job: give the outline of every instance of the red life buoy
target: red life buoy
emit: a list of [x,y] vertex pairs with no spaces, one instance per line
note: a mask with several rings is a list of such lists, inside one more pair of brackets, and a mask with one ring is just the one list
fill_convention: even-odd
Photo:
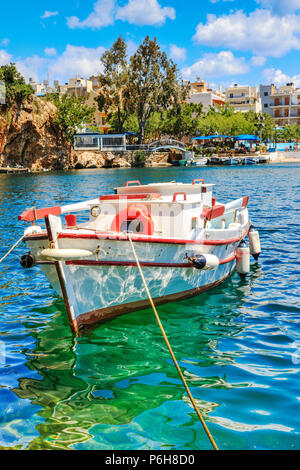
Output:
[[113,220],[111,227],[111,230],[116,232],[125,231],[125,232],[129,231],[140,234],[145,235],[152,235],[154,230],[154,224],[151,216],[147,208],[144,204],[131,204],[126,208],[119,211]]

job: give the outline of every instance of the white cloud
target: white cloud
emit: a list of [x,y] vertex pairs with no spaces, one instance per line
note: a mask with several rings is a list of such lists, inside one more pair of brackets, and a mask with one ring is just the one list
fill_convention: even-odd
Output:
[[300,20],[299,16],[292,14],[280,17],[272,14],[270,11],[258,9],[248,15],[241,11],[237,11],[228,15],[223,15],[219,17],[215,15],[207,15],[207,24],[202,23],[198,24],[194,38],[197,43],[217,47],[227,47],[236,50],[250,50],[256,55],[278,57],[282,56],[293,49],[300,49]]
[[199,76],[205,79],[210,78],[215,78],[228,75],[235,75],[247,73],[250,70],[244,58],[236,58],[231,51],[222,51],[218,53],[205,53],[202,58],[189,67],[184,68],[182,71],[183,79],[192,80]]
[[266,61],[266,58],[262,56],[258,55],[257,56],[253,56],[251,59],[251,63],[254,67],[255,66],[259,67],[264,65]]
[[173,44],[171,44],[170,47],[170,57],[176,62],[182,62],[185,60],[186,56],[186,49],[181,47],[179,47]]
[[38,81],[40,77],[40,79],[46,79],[46,70],[48,63],[47,59],[34,55],[32,56],[24,58],[26,59],[21,59],[16,61],[16,66],[19,71],[25,78],[27,81],[30,77]]
[[262,75],[266,83],[273,83],[278,86],[282,85],[286,85],[286,83],[288,83],[292,82],[298,87],[300,87],[300,74],[298,74],[291,76],[286,74],[279,69],[272,68],[268,68],[268,69],[263,70]]
[[275,12],[281,14],[285,14],[289,13],[294,12],[300,9],[300,0],[256,0],[256,3],[260,4],[261,6],[265,8],[270,9]]
[[115,19],[126,21],[132,24],[141,25],[160,25],[164,24],[167,18],[175,19],[175,10],[171,7],[162,7],[158,2],[158,0],[129,0],[127,4],[119,8],[115,3],[115,0],[97,0],[93,7],[93,10],[82,22],[77,16],[67,17],[67,24],[71,29],[80,28],[88,28],[97,29],[114,24]]
[[89,48],[77,46],[67,45],[64,53],[55,60],[49,64],[49,72],[52,78],[63,80],[78,75],[84,77],[88,77],[94,74],[98,74],[101,68],[100,57],[106,49],[101,46],[94,48]]
[[52,11],[54,12],[49,11],[45,11],[43,15],[41,17],[42,19],[46,19],[53,16],[56,16],[60,13],[57,11]]
[[176,14],[174,8],[170,7],[163,7],[159,4],[157,0],[129,0],[128,4],[123,7],[119,8],[116,15],[116,19],[119,19],[123,21],[127,21],[132,24],[141,25],[160,25],[164,24],[167,18],[175,19]]
[[70,29],[78,28],[86,28],[99,29],[105,26],[113,25],[114,21],[114,6],[115,8],[114,0],[98,0],[94,5],[94,9],[92,13],[90,13],[86,19],[81,22],[78,17],[74,16],[67,18],[67,23]]
[[51,56],[55,56],[57,53],[55,48],[45,48],[44,51],[46,55]]
[[4,50],[0,50],[0,66],[9,64],[12,60],[12,56]]
[[[61,83],[65,83],[70,78],[79,75],[86,78],[101,71],[100,57],[106,49],[101,46],[94,48],[89,48],[77,46],[67,45],[65,51],[59,56],[53,56],[41,57],[36,55],[24,58],[16,61],[16,65],[18,69],[27,80],[31,77],[40,82],[47,77],[48,72],[51,80],[59,79]],[[0,63],[1,61],[1,50],[0,52]]]

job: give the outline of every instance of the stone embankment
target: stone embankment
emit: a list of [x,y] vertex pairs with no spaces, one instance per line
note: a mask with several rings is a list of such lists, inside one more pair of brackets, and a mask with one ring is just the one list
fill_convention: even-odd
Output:
[[172,166],[169,162],[169,152],[149,152],[145,153],[145,161],[139,161],[137,158],[138,153],[136,151],[116,152],[107,152],[79,150],[72,150],[72,162],[71,167],[76,169],[89,168],[125,168],[139,166],[153,167],[160,166]]
[[279,151],[274,154],[274,159],[269,162],[272,163],[280,163],[278,162],[287,163],[300,163],[300,151]]

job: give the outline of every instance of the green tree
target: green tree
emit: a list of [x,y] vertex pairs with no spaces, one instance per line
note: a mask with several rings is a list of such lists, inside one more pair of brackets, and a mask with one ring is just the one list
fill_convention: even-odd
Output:
[[152,40],[147,36],[134,54],[130,59],[128,78],[129,80],[126,89],[126,95],[130,109],[136,114],[139,127],[139,143],[143,142],[147,123],[154,113],[177,105],[184,97],[187,90],[183,84],[178,78],[178,74],[177,67],[172,60],[168,60],[167,55],[161,51],[156,39]]
[[253,133],[260,137],[261,141],[266,141],[268,138],[272,139],[274,134],[275,124],[273,117],[266,113],[257,113],[250,111],[245,114],[246,119],[251,123],[254,128],[254,132]]
[[121,35],[115,42],[111,48],[109,49],[102,55],[100,60],[103,67],[103,73],[99,75],[98,79],[101,86],[100,93],[96,99],[99,111],[103,111],[107,113],[108,119],[113,118],[112,125],[115,132],[121,133],[124,129],[124,124],[130,113],[130,108],[128,100],[126,90],[129,85],[128,80],[127,46]]
[[199,126],[199,118],[204,116],[202,103],[198,104],[184,102],[173,108],[166,110],[161,123],[161,129],[163,133],[175,136],[181,138],[184,136],[192,136],[196,134],[198,130]]
[[5,107],[11,107],[14,103],[19,105],[29,97],[34,91],[30,85],[26,83],[24,78],[19,72],[13,62],[8,65],[4,65],[0,67],[0,80],[4,83],[5,87],[6,97]]
[[88,97],[84,97],[66,94],[52,93],[46,95],[45,99],[53,102],[57,108],[56,122],[61,130],[66,136],[69,141],[72,141],[74,135],[80,127],[88,124],[91,120],[95,111],[95,107],[91,107],[86,104]]

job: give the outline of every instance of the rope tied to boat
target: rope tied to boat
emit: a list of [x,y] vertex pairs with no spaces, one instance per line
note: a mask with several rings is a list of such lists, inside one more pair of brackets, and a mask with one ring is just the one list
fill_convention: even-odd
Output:
[[131,234],[127,233],[131,246],[132,251],[146,292],[150,303],[163,336],[175,366],[186,391],[194,409],[214,449],[215,450],[219,450],[202,416],[192,395],[185,379],[174,354],[166,334],[157,311],[145,279],[139,260],[136,253],[134,245],[132,241]]
[[15,248],[16,248],[23,239],[24,237],[24,235],[22,235],[22,236],[9,250],[0,260],[0,264]]

